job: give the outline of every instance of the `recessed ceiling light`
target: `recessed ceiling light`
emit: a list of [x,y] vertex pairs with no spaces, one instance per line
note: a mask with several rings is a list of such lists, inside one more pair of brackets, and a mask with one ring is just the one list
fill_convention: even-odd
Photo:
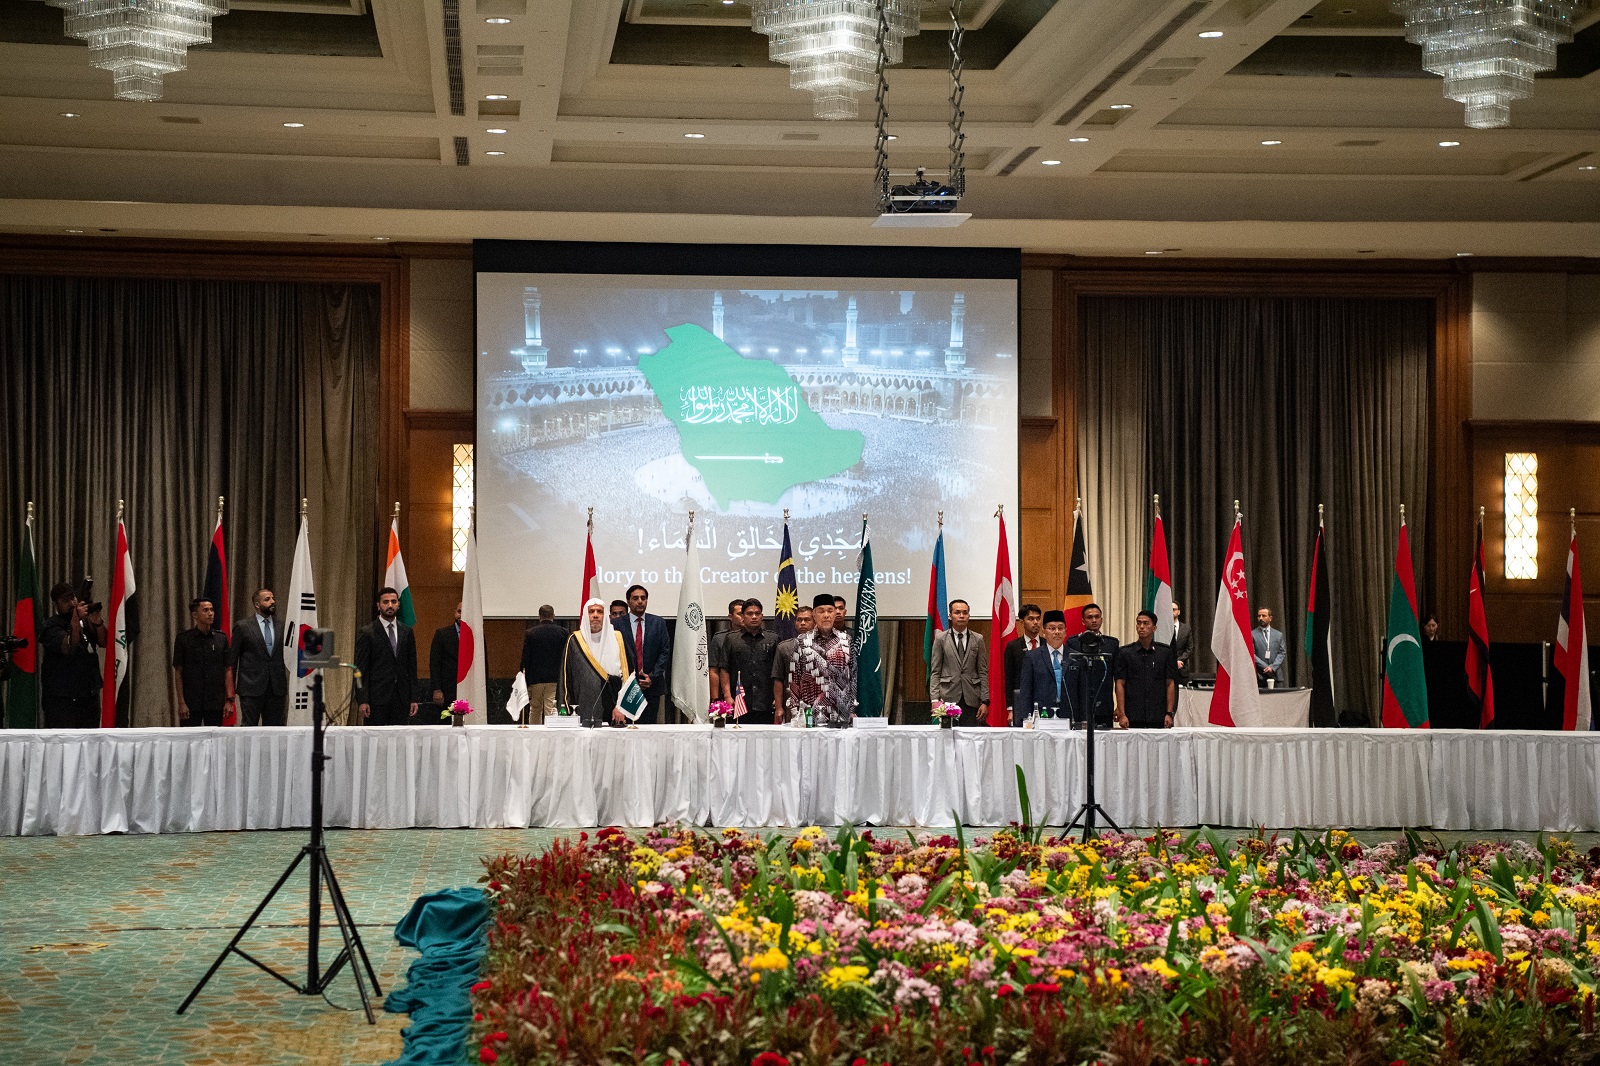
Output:
[[511,18],[501,17],[489,17],[484,19],[486,24],[495,25],[505,25],[511,22]]
[[1210,30],[1200,32],[1197,36],[1203,39],[1212,39],[1224,37],[1224,32],[1219,30]]
[[1091,138],[1079,136],[1081,137],[1072,137],[1068,139],[1070,143],[1087,143]]
[[1132,104],[1120,103],[1109,105],[1109,109],[1116,110],[1125,110],[1134,108]]
[[300,122],[286,122],[282,124],[286,128],[303,128],[305,124]]
[[1041,165],[1048,166],[1057,166],[1061,164],[1061,160],[1052,159],[1041,160]]
[[81,117],[81,113],[67,112],[60,113],[60,117],[71,118],[76,118]]
[[1156,256],[1164,253],[1160,250],[1149,250],[1143,253],[1149,256]]
[[723,6],[732,6],[735,2],[735,0],[722,0]]
[[392,239],[386,236],[376,236],[372,238],[375,241],[387,241]]
[[1259,143],[1264,146],[1275,146],[1283,144],[1282,140],[1270,139],[1268,140],[1264,140]]
[[503,151],[495,151],[491,150],[484,153],[489,156],[504,156],[506,153]]
[[81,234],[85,231],[80,228],[69,228],[64,231],[70,234]]
[[885,138],[886,141],[894,141],[898,139],[896,135],[886,135]]
[[687,139],[704,139],[706,135],[703,133],[692,132],[682,135]]
[[1471,252],[1459,252],[1455,254],[1458,257],[1469,257],[1475,254]]
[[509,131],[504,128],[489,128],[485,131],[490,134],[505,134]]
[[1447,148],[1460,146],[1461,142],[1450,140],[1438,142],[1438,147]]
[[489,94],[484,97],[485,100],[492,101],[499,101],[508,99],[507,94]]
[[1593,171],[1600,168],[1593,164],[1589,165],[1580,165],[1577,169],[1584,171]]

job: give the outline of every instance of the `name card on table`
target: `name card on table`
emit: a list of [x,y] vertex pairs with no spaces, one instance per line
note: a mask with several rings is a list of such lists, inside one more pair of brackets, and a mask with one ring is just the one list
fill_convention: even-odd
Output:
[[887,717],[882,716],[869,717],[856,716],[852,721],[852,728],[861,729],[885,729],[889,724]]
[[579,715],[550,715],[545,717],[543,725],[550,728],[581,728],[581,721]]

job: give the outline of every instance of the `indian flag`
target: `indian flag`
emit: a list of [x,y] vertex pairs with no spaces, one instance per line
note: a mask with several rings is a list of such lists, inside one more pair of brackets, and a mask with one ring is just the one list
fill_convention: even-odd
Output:
[[414,627],[416,622],[412,599],[400,545],[398,529],[398,515],[392,521],[389,535],[384,586],[394,588],[398,594],[400,603],[398,617],[403,624]]
[[1143,609],[1151,612],[1156,616],[1155,642],[1170,644],[1174,633],[1172,610],[1173,596],[1171,582],[1169,554],[1165,537],[1162,518],[1158,511],[1155,515],[1144,587]]

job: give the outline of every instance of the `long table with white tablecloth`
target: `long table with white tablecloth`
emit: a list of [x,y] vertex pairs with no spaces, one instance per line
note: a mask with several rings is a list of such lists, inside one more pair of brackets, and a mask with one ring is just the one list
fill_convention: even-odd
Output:
[[[1069,731],[903,727],[863,730],[663,726],[623,730],[410,726],[334,728],[327,736],[326,822],[351,828],[649,825],[665,822],[770,827],[844,823],[908,826],[997,825],[1020,819],[1014,767],[1024,768],[1035,817],[1061,825],[1083,800],[1085,736]],[[1097,790],[1105,810],[1123,826],[1414,826],[1447,829],[1600,830],[1600,733],[1201,728],[1096,733]],[[301,827],[309,824],[310,728],[258,728],[0,731],[0,835],[154,833]]]

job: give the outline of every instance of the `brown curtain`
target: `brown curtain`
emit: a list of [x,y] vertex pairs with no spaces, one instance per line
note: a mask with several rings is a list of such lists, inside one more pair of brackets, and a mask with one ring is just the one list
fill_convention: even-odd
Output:
[[[1127,597],[1147,558],[1152,493],[1160,493],[1177,597],[1196,633],[1198,671],[1215,669],[1208,643],[1220,568],[1237,498],[1244,516],[1246,562],[1253,604],[1270,607],[1288,645],[1291,684],[1309,684],[1310,670],[1301,642],[1318,503],[1326,505],[1333,596],[1332,634],[1337,707],[1363,723],[1374,720],[1380,703],[1379,656],[1400,504],[1406,507],[1414,552],[1427,543],[1428,442],[1434,310],[1430,300],[1377,298],[1143,296],[1084,298],[1081,306],[1083,375],[1079,438],[1082,483],[1099,485],[1099,498],[1085,503],[1118,516],[1107,532],[1115,543],[1089,546],[1122,564],[1125,573],[1107,589],[1123,597],[1111,618],[1139,609]],[[1125,389],[1130,381],[1141,391],[1142,440],[1134,444],[1105,425],[1129,408]],[[1144,483],[1128,473],[1128,448],[1138,449]]]
[[27,501],[34,501],[41,600],[53,583],[95,577],[94,598],[107,598],[117,499],[124,499],[138,593],[139,631],[134,645],[131,713],[133,725],[174,725],[167,672],[172,636],[189,624],[187,602],[200,591],[218,495],[227,497],[226,527],[233,616],[245,616],[254,589],[265,584],[286,598],[301,496],[309,497],[313,556],[323,620],[351,633],[359,605],[370,600],[370,567],[357,566],[358,547],[376,542],[379,294],[375,286],[242,282],[0,276],[0,419],[5,420],[0,464],[0,602],[11,605],[16,553]]

